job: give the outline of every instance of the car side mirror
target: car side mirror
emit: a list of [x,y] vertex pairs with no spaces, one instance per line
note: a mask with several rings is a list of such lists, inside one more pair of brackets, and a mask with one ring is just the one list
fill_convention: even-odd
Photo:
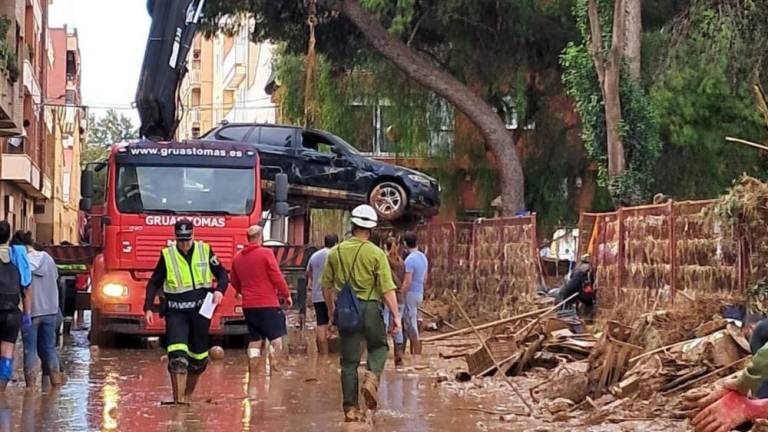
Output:
[[84,212],[88,212],[91,210],[92,206],[92,200],[93,199],[84,197],[80,199],[79,204],[79,209]]
[[94,194],[94,171],[90,169],[86,169],[81,172],[81,183],[80,188],[81,192],[81,196],[88,199],[93,198]]

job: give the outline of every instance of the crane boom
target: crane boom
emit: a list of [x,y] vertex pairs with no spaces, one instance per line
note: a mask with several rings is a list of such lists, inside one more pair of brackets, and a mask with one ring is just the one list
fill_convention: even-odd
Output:
[[146,5],[152,19],[137,90],[135,101],[140,117],[140,136],[155,140],[172,140],[180,120],[178,110],[179,89],[187,71],[186,60],[194,37],[197,31],[205,0],[149,0]]

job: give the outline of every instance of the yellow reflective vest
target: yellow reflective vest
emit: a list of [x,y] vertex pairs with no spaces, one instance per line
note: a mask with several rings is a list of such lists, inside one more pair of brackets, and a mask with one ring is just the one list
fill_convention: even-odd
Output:
[[193,253],[191,261],[191,268],[187,261],[175,245],[164,248],[162,252],[166,268],[166,275],[164,289],[166,293],[178,294],[190,291],[194,289],[210,289],[213,285],[213,277],[208,258],[210,254],[210,246],[202,241],[195,241],[193,247]]

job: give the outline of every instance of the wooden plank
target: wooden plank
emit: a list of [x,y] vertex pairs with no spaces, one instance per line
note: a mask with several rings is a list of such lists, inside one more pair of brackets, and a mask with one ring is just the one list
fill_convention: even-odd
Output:
[[[518,320],[537,315],[548,310],[548,308],[543,308],[511,317],[505,318],[479,325],[474,328],[477,330],[481,330]],[[451,332],[441,334],[422,339],[421,338],[421,343],[432,342],[463,334],[472,333],[474,329],[470,327],[469,327]]]

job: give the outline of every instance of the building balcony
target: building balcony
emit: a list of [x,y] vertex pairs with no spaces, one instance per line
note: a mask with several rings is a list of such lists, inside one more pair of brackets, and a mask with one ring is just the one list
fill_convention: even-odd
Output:
[[201,74],[199,69],[193,69],[189,71],[188,79],[189,87],[192,88],[200,88],[202,83],[201,80]]
[[189,119],[193,124],[196,123],[199,125],[201,114],[200,110],[195,108],[193,108],[188,111],[189,113]]
[[247,68],[247,51],[248,47],[247,43],[238,39],[225,57],[222,66],[222,71],[224,78],[224,88],[228,90],[233,90],[238,88],[246,76]]
[[21,118],[21,105],[16,100],[16,86],[5,77],[0,74],[0,136],[5,137],[19,135],[21,132],[19,119]]
[[2,154],[0,166],[0,180],[13,182],[29,196],[38,199],[45,199],[50,197],[50,191],[47,197],[43,192],[43,184],[41,181],[41,173],[39,169],[29,156],[25,154]]
[[37,79],[36,73],[31,63],[25,59],[23,69],[23,84],[26,92],[33,97],[34,102],[39,105],[41,102],[41,95],[40,86]]

